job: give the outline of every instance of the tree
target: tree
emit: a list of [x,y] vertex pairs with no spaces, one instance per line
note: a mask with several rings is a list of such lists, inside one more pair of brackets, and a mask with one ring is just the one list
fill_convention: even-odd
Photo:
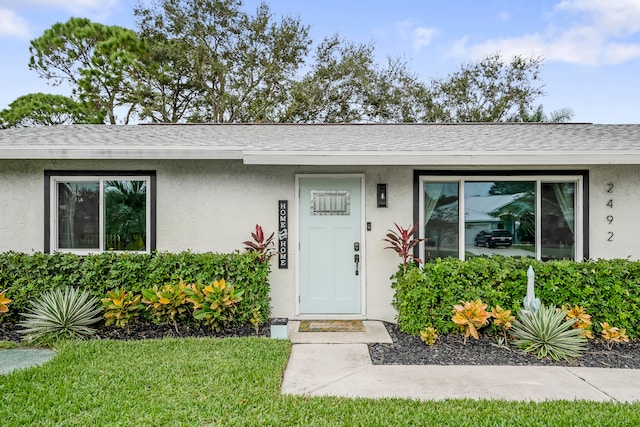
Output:
[[137,106],[132,86],[133,76],[141,66],[140,60],[145,54],[146,48],[134,31],[116,26],[108,26],[93,22],[84,18],[71,18],[65,23],[56,23],[41,36],[31,41],[30,48],[31,57],[29,67],[55,86],[67,81],[71,86],[73,96],[85,104],[94,106],[95,111],[105,111],[110,124],[117,124],[116,108],[125,107],[124,123],[128,123]]
[[343,40],[337,35],[333,35],[318,45],[310,71],[300,80],[293,84],[287,107],[280,118],[280,122],[315,123],[388,122],[412,122],[421,121],[425,117],[424,106],[428,104],[428,93],[425,86],[408,69],[406,63],[398,59],[389,59],[386,67],[379,66],[375,61],[375,47],[371,44],[357,44]]
[[301,80],[294,83],[286,110],[280,119],[281,122],[307,123],[345,123],[362,120],[366,115],[366,96],[375,79],[375,72],[373,68],[373,45],[358,45],[341,41],[337,34],[321,42],[315,51],[315,62],[311,65],[311,69]]
[[70,124],[77,123],[103,123],[105,115],[104,112],[88,109],[83,105],[66,96],[40,93],[35,93],[22,96],[18,98],[10,104],[8,109],[0,111],[0,128],[12,128]]
[[432,80],[430,87],[433,95],[434,113],[431,119],[435,121],[454,122],[481,122],[526,121],[534,108],[533,103],[537,98],[545,94],[540,76],[543,59],[539,57],[526,58],[521,56],[514,56],[510,62],[505,62],[499,53],[488,56],[476,63],[463,64],[458,71],[451,74],[446,78]]
[[[274,121],[275,112],[285,99],[291,83],[308,50],[308,27],[302,25],[298,19],[286,18],[277,23],[273,21],[269,8],[263,2],[253,16],[241,11],[241,0],[159,0],[155,7],[149,8],[141,4],[136,7],[135,14],[139,19],[140,32],[143,36],[164,49],[179,49],[186,62],[180,64],[180,69],[187,63],[191,68],[190,76],[184,78],[185,87],[174,86],[169,90],[179,98],[187,100],[192,93],[195,99],[189,99],[190,106],[182,113],[191,121],[226,122]],[[150,91],[157,95],[148,98],[155,101],[166,99],[166,93],[150,84]],[[149,105],[150,110],[162,111],[157,105]],[[166,72],[157,75],[167,76]]]
[[543,109],[543,105],[539,105],[531,114],[525,114],[522,118],[522,122],[543,122],[560,123],[569,122],[573,118],[574,114],[572,110],[568,108],[564,108],[551,112],[548,116]]

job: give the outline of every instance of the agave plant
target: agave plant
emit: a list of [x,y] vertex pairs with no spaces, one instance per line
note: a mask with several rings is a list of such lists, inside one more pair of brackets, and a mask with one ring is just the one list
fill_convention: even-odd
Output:
[[84,338],[95,334],[95,329],[90,326],[101,320],[100,314],[102,310],[98,305],[98,300],[92,297],[88,291],[70,287],[63,290],[59,288],[44,292],[38,300],[32,302],[32,308],[26,313],[20,313],[26,319],[18,323],[24,329],[18,332],[29,336],[33,341],[46,336],[76,338]]
[[421,258],[414,257],[413,252],[414,247],[419,244],[422,239],[416,238],[414,237],[414,233],[419,224],[416,224],[409,228],[405,228],[394,223],[397,231],[389,230],[384,241],[390,243],[390,246],[385,247],[385,249],[393,249],[402,259],[404,274],[406,274],[407,263],[411,260],[422,264]]
[[558,310],[553,306],[546,307],[542,304],[537,312],[518,312],[519,319],[514,320],[511,332],[516,338],[515,344],[524,351],[536,354],[538,358],[550,357],[555,360],[574,358],[579,357],[584,350],[587,338],[582,335],[583,329],[573,328],[576,318],[565,322],[566,310]]

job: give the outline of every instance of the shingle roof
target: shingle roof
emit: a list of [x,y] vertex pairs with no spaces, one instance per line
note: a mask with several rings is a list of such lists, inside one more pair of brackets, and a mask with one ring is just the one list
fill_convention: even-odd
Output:
[[518,164],[548,164],[554,157],[559,165],[569,161],[575,164],[640,163],[640,125],[484,123],[480,124],[387,124],[383,125],[351,124],[334,125],[284,124],[138,125],[129,126],[79,125],[0,130],[0,159],[17,158],[87,159],[204,158],[243,159],[245,163],[290,164],[481,164],[493,164],[510,159]]

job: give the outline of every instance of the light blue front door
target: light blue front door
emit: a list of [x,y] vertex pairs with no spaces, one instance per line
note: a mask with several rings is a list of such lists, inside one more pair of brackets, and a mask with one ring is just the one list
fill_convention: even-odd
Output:
[[300,273],[299,300],[300,314],[361,314],[361,280],[363,263],[361,235],[361,178],[300,178],[299,210],[300,222]]

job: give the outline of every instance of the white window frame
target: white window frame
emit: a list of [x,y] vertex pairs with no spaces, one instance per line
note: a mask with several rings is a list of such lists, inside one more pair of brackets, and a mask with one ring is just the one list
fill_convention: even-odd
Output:
[[[541,190],[542,183],[573,183],[575,187],[574,200],[574,233],[575,251],[574,256],[577,261],[584,259],[584,249],[583,244],[584,240],[583,179],[582,175],[560,175],[546,174],[537,175],[533,173],[529,175],[486,175],[478,176],[472,175],[458,176],[436,175],[420,175],[419,180],[418,202],[419,222],[419,237],[424,240],[424,182],[447,183],[458,183],[458,237],[459,259],[465,260],[465,193],[465,182],[523,181],[536,182],[536,204],[535,208],[536,228],[535,240],[536,244],[535,259],[540,260],[542,247],[541,236],[542,229],[541,216],[542,197]],[[419,246],[419,253],[423,254],[425,250],[425,244],[422,240]]]
[[[50,252],[64,252],[73,253],[79,255],[85,255],[104,252],[123,253],[151,253],[151,213],[152,209],[151,204],[151,193],[152,177],[148,175],[63,175],[50,175],[49,221],[50,229],[49,241]],[[104,181],[126,181],[128,180],[135,181],[146,181],[146,228],[145,251],[107,251],[104,247],[104,218],[105,214],[104,199]],[[59,198],[58,187],[58,183],[68,183],[71,182],[99,182],[99,247],[90,249],[72,249],[59,247],[58,220],[58,202]]]

